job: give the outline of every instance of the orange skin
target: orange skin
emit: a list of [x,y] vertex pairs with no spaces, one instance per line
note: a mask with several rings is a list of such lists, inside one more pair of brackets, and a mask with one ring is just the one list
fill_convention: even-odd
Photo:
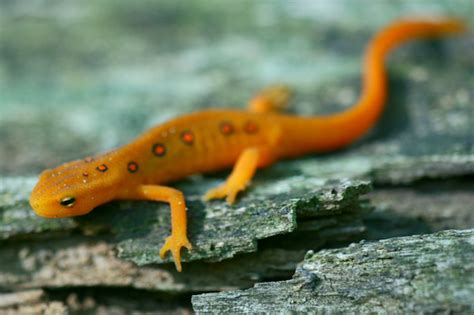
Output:
[[31,195],[30,204],[37,214],[44,217],[55,218],[83,215],[91,211],[96,207],[112,200],[150,200],[169,203],[171,208],[171,234],[159,252],[162,258],[171,250],[177,270],[181,271],[181,247],[193,248],[187,238],[187,225],[185,199],[180,191],[162,185],[195,173],[212,171],[234,166],[233,170],[224,184],[207,192],[203,199],[227,198],[229,204],[234,203],[237,194],[248,185],[257,168],[267,166],[280,159],[299,156],[311,152],[331,151],[348,145],[361,137],[375,124],[383,109],[387,93],[384,59],[390,50],[401,43],[417,37],[434,37],[464,31],[464,24],[458,20],[442,19],[438,20],[408,20],[395,22],[379,32],[369,43],[365,58],[362,94],[359,101],[347,111],[326,116],[302,117],[279,114],[278,110],[286,106],[290,93],[286,86],[274,86],[264,90],[251,101],[248,111],[232,110],[207,110],[179,117],[147,131],[133,142],[106,154],[67,163],[42,173]]

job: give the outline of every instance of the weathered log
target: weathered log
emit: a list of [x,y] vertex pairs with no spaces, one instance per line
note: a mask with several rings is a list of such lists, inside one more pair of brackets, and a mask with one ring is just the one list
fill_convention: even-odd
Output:
[[433,234],[395,238],[369,243],[362,242],[345,248],[321,251],[317,253],[309,252],[291,280],[278,282],[260,283],[247,290],[205,294],[192,296],[193,309],[198,313],[293,313],[297,312],[312,313],[384,313],[388,314],[425,313],[472,313],[474,309],[474,241],[474,230],[470,230],[449,230]]
[[[202,203],[199,194],[214,182],[201,178],[191,185],[181,185],[188,197],[190,237],[194,244],[194,250],[186,255],[187,261],[207,260],[185,265],[186,273],[177,273],[172,265],[157,266],[149,263],[164,263],[159,259],[158,252],[169,229],[169,211],[166,205],[156,203],[136,202],[118,202],[98,208],[85,217],[57,220],[38,218],[28,206],[27,199],[34,180],[26,178],[0,179],[0,234],[4,240],[0,250],[0,287],[9,288],[65,287],[76,286],[119,286],[153,290],[193,292],[247,287],[260,279],[291,276],[296,265],[301,260],[308,249],[317,249],[329,242],[348,242],[359,239],[365,230],[361,216],[371,209],[361,204],[360,196],[368,192],[370,187],[367,182],[355,181],[333,181],[325,182],[299,176],[279,181],[261,181],[251,194],[242,198],[237,207],[229,207],[224,202]],[[241,255],[219,264],[212,263],[244,253],[256,252],[260,246],[260,253]],[[142,268],[123,259],[147,266]],[[116,258],[117,246],[120,258]]]
[[[472,93],[474,65],[472,55],[472,36],[418,42],[404,46],[389,58],[389,97],[386,111],[373,133],[347,150],[278,163],[258,173],[251,188],[232,209],[217,201],[205,206],[199,200],[203,190],[221,182],[227,173],[193,178],[177,185],[185,190],[191,208],[190,233],[197,252],[186,256],[185,272],[177,275],[171,264],[162,264],[155,253],[169,230],[168,206],[151,203],[112,203],[83,218],[47,221],[35,217],[28,205],[27,195],[34,181],[33,177],[45,168],[110,149],[128,142],[151,126],[181,114],[209,107],[243,107],[254,92],[276,81],[293,85],[296,94],[289,111],[301,115],[328,114],[346,109],[356,101],[360,91],[361,54],[370,36],[390,20],[419,12],[470,18],[473,14],[471,2],[447,0],[422,3],[402,0],[363,4],[370,9],[362,11],[360,1],[284,2],[235,1],[231,4],[214,1],[192,1],[183,6],[173,1],[117,1],[57,2],[0,1],[0,175],[14,177],[0,180],[0,290],[5,291],[45,288],[46,297],[55,292],[81,291],[81,287],[99,288],[90,299],[113,295],[123,287],[122,295],[110,300],[105,312],[132,313],[164,291],[174,293],[246,288],[261,280],[290,278],[307,249],[345,245],[363,236],[374,239],[436,231],[448,228],[473,228],[473,214],[468,207],[473,201],[464,189],[448,190],[439,179],[451,177],[461,186],[467,182],[458,178],[473,175]],[[338,187],[343,177],[358,185],[359,180],[370,180],[383,190],[372,195],[377,211],[362,219],[368,208],[361,201],[345,197],[338,201],[331,197],[331,186]],[[415,190],[424,178],[436,179],[427,193]],[[71,310],[90,310],[91,303],[67,303]],[[133,292],[140,296],[151,291],[154,295],[138,302]],[[119,247],[121,257],[147,265],[139,266],[116,256]],[[403,189],[387,187],[399,183],[410,186]]]

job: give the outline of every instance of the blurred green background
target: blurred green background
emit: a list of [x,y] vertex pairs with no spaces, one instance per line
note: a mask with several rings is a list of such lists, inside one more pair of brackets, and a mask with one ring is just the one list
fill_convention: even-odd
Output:
[[[302,114],[327,113],[350,106],[358,96],[362,52],[367,41],[376,30],[398,17],[418,15],[456,15],[468,19],[474,15],[473,2],[469,0],[423,1],[304,1],[121,1],[111,0],[89,1],[37,1],[1,0],[0,8],[0,175],[30,175],[62,162],[106,150],[130,141],[147,128],[179,114],[206,107],[243,107],[254,92],[268,84],[282,82],[293,86],[297,94],[293,111]],[[422,45],[396,53],[394,89],[403,88],[404,82],[423,82],[416,89],[434,85],[452,98],[443,101],[449,106],[453,101],[460,111],[440,128],[449,131],[449,122],[466,127],[470,124],[465,110],[472,96],[472,85],[465,81],[473,67],[472,56],[459,55],[455,51],[467,43],[429,46]],[[435,105],[426,104],[419,114],[437,110]],[[447,83],[438,81],[443,73],[454,76]],[[435,69],[427,72],[420,64]],[[418,130],[426,134],[433,130]],[[449,139],[448,145],[457,140]]]

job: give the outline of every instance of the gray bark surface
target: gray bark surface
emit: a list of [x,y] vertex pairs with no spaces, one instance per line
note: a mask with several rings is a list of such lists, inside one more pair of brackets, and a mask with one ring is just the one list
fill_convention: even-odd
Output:
[[277,282],[259,283],[247,290],[205,294],[192,296],[193,309],[199,314],[212,313],[309,313],[379,313],[388,314],[453,313],[468,314],[474,311],[473,293],[474,289],[474,230],[458,230],[449,230],[432,234],[389,239],[371,243],[358,243],[342,249],[324,250],[317,253],[309,252],[291,280]]

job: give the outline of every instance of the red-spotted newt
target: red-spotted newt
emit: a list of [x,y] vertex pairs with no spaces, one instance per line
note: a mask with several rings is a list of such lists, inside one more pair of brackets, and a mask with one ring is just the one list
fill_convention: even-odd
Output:
[[38,215],[50,218],[59,218],[86,214],[98,206],[112,200],[149,200],[169,203],[171,208],[171,234],[166,240],[159,253],[162,258],[171,251],[177,270],[181,271],[181,247],[191,250],[192,246],[187,237],[186,205],[183,192],[163,185],[191,174],[218,170],[234,165],[230,175],[224,183],[206,193],[204,200],[226,198],[229,204],[235,203],[237,194],[249,184],[257,168],[265,167],[280,159],[294,157],[313,152],[331,151],[348,145],[361,137],[376,123],[383,109],[387,94],[387,80],[384,67],[384,60],[389,51],[403,42],[420,37],[436,37],[464,31],[464,23],[454,19],[415,20],[399,20],[381,30],[369,43],[364,59],[363,88],[360,98],[356,104],[346,111],[325,116],[305,117],[281,114],[278,109],[285,107],[290,95],[289,90],[284,86],[275,86],[265,89],[250,101],[248,110],[213,109],[197,112],[174,119],[149,130],[132,142],[112,152],[67,163],[42,173],[31,195],[30,204]]

